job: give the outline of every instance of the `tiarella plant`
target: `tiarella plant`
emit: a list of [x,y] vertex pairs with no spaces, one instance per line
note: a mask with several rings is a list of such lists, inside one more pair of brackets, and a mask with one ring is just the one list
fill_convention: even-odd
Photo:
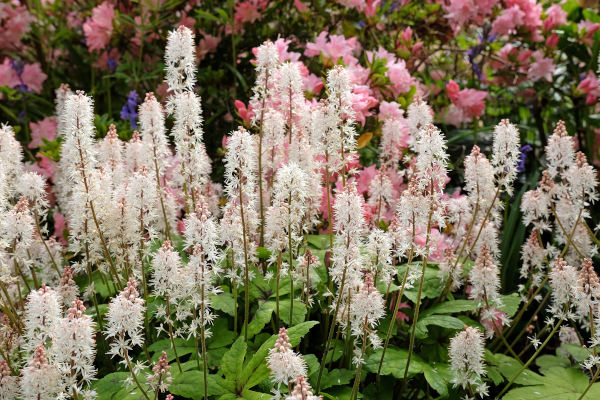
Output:
[[[205,127],[215,117],[213,99],[200,98],[196,60],[204,55],[192,30],[183,24],[166,35],[163,94],[130,95],[122,113],[135,132],[101,119],[93,102],[103,102],[105,94],[60,87],[55,91],[55,140],[43,140],[41,157],[55,157],[51,172],[26,161],[32,141],[21,143],[16,129],[5,123],[0,130],[0,399],[307,399],[550,398],[588,400],[600,396],[600,307],[600,280],[594,268],[598,254],[597,171],[583,151],[585,142],[569,135],[567,123],[558,120],[553,134],[540,141],[541,177],[527,180],[524,144],[532,139],[522,124],[503,119],[490,130],[480,124],[486,93],[449,81],[446,87],[451,104],[443,105],[417,86],[404,61],[382,49],[365,53],[366,67],[354,56],[352,40],[325,32],[305,48],[306,57],[320,56],[323,80],[312,74],[285,40],[267,41],[254,49],[255,86],[248,88],[249,105],[237,103],[241,124],[229,131],[211,161],[208,144],[220,133]],[[540,9],[533,1],[479,4],[451,1],[424,6],[424,14],[439,13],[455,35],[484,19],[493,19],[469,55],[475,76],[485,74],[484,63],[516,64],[515,77],[551,81],[551,58],[539,50],[521,56],[515,47],[494,55],[495,37],[521,35],[533,45],[568,21],[559,5],[548,6],[543,24]],[[83,28],[89,49],[107,51],[118,9],[108,1],[95,8]],[[366,18],[365,29],[378,29],[376,19],[403,15],[394,3],[338,1]],[[270,8],[267,1],[236,2],[229,31],[234,49],[244,23]],[[474,144],[466,142],[456,153],[457,136],[447,137],[437,122],[458,125],[474,120]],[[413,31],[406,30],[396,39],[398,50],[412,41]],[[154,32],[142,30],[137,40],[139,55]],[[34,93],[34,88],[24,68],[17,77]],[[0,7],[14,21],[17,3]],[[297,0],[293,6],[302,14],[307,4]],[[368,111],[378,104],[376,121]]]

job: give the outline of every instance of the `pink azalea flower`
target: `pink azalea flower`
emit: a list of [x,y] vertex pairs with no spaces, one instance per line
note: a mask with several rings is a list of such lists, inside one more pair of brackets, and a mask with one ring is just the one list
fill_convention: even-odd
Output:
[[548,82],[552,82],[552,75],[554,71],[555,67],[551,58],[545,58],[540,51],[536,51],[531,56],[536,60],[530,64],[527,73],[527,77],[533,82],[537,81],[543,78],[547,80]]
[[585,44],[589,46],[592,46],[594,42],[594,38],[595,32],[600,29],[600,23],[596,23],[586,20],[582,20],[578,25],[579,33],[581,36],[580,40]]
[[0,50],[6,49],[13,50],[19,49],[21,46],[21,37],[30,30],[30,25],[34,18],[27,10],[25,6],[19,5],[19,2],[11,1],[13,2],[4,2],[0,3]]
[[300,0],[294,0],[294,5],[297,9],[298,11],[302,13],[308,10],[308,6],[303,2]]
[[278,51],[281,61],[283,62],[287,61],[298,62],[300,58],[301,54],[297,52],[289,52],[289,45],[291,44],[291,40],[282,38],[279,38],[273,42],[275,46]]
[[249,22],[252,23],[258,20],[262,19],[261,11],[265,10],[268,6],[269,0],[248,0],[244,1],[235,3],[235,14],[234,18],[236,23],[245,23]]
[[567,22],[567,12],[563,10],[559,4],[552,4],[546,11],[547,16],[543,23],[543,28],[549,31],[559,26],[565,25]]
[[64,232],[67,228],[66,222],[64,216],[64,215],[57,211],[56,210],[53,214],[54,224],[54,229],[53,236],[55,236],[62,244],[66,245],[67,243],[64,237]]
[[113,5],[106,1],[92,10],[92,17],[90,18],[84,23],[83,28],[86,37],[86,41],[89,51],[104,49],[110,41],[113,29],[113,20],[115,17],[115,10]]
[[401,37],[400,35],[401,40],[406,42],[411,40],[413,31],[412,30],[410,27],[407,27],[403,32],[402,30]]
[[1,65],[0,63],[0,86],[5,86],[13,88],[19,85],[20,81],[19,77],[11,65],[11,61],[6,57]]
[[304,53],[307,57],[312,57],[320,55],[335,62],[341,57],[346,65],[354,65],[358,63],[358,60],[354,57],[353,53],[359,49],[359,45],[355,37],[348,39],[341,35],[331,35],[327,32],[323,30],[317,37],[314,43],[310,42],[306,44],[306,49]]
[[39,63],[32,64],[25,64],[21,76],[23,83],[27,86],[29,90],[35,93],[40,93],[43,87],[43,83],[46,79],[47,75],[43,72]]
[[303,84],[303,90],[316,94],[320,93],[320,92],[324,86],[323,80],[319,77],[312,73],[311,73],[304,77]]
[[377,168],[375,164],[370,166],[363,168],[359,173],[357,180],[357,191],[360,195],[368,192],[369,186],[371,182],[374,178],[377,173]]
[[49,158],[37,152],[36,157],[40,160],[36,165],[35,163],[33,168],[35,172],[37,172],[52,182],[54,176],[56,163]]
[[535,0],[505,0],[506,7],[508,8],[516,6],[524,13],[523,18],[523,24],[534,36],[538,29],[542,25],[541,16],[543,8],[541,4],[537,4]]
[[482,114],[485,109],[485,100],[487,96],[487,92],[478,90],[472,89],[467,88],[460,91],[460,97],[456,104],[467,113],[470,117],[478,117]]
[[513,6],[504,10],[503,10],[501,15],[493,22],[492,27],[492,33],[502,35],[506,35],[515,34],[516,30],[519,26],[523,25],[524,21],[525,13],[517,6]]
[[454,104],[451,104],[448,108],[444,116],[444,121],[446,124],[453,125],[458,127],[462,125],[462,124],[471,120],[462,109],[458,107]]
[[215,36],[202,32],[203,36],[199,43],[198,47],[197,56],[200,61],[204,59],[207,54],[215,52],[221,40],[220,36]]
[[546,46],[550,48],[553,48],[557,46],[559,42],[559,37],[554,31],[546,40]]
[[386,74],[389,78],[392,84],[391,89],[395,96],[408,92],[412,86],[416,84],[415,80],[410,74],[406,67],[404,60],[398,60],[395,62],[390,63],[388,59],[388,70]]
[[381,3],[381,0],[338,0],[338,3],[345,6],[349,8],[355,9],[360,12],[364,12],[367,17],[375,15],[377,6]]
[[502,332],[503,328],[503,324],[502,321],[507,319],[506,313],[496,308],[493,308],[494,315],[492,319],[486,319],[482,318],[480,321],[483,326],[485,327],[487,332],[493,332],[497,334],[498,332]]
[[[396,318],[401,321],[408,322],[409,318],[406,314],[399,310],[404,309],[410,309],[411,307],[409,303],[405,302],[401,302],[398,306],[398,312],[397,313]],[[390,304],[390,309],[393,309],[395,301]]]
[[392,102],[382,101],[379,105],[379,120],[397,119],[401,119],[405,113],[400,108],[400,104],[396,102]]
[[[110,71],[110,64],[109,60],[113,60],[116,66],[121,57],[121,55],[117,48],[113,48],[108,51],[104,50],[101,54],[93,64],[94,67],[99,69],[103,71]],[[132,41],[133,43],[135,38],[133,38]]]
[[594,104],[600,96],[600,83],[597,78],[593,73],[589,73],[586,78],[579,83],[578,88],[580,90],[586,94],[586,104]]
[[252,109],[251,106],[246,107],[245,103],[239,100],[235,100],[234,104],[240,117],[244,122],[249,123],[253,115]]
[[378,100],[369,94],[370,89],[366,86],[356,86],[353,91],[352,96],[352,107],[355,112],[355,116],[356,120],[360,122],[364,126],[366,121],[366,117],[372,115],[370,109],[374,107],[378,104]]
[[[468,88],[460,90],[458,84],[451,79],[446,86],[446,88],[448,95],[456,107],[457,107],[468,117],[472,118],[481,116],[481,115],[485,109],[485,99],[487,96],[487,92]],[[451,117],[454,121],[458,121],[458,111],[450,109],[452,115]]]
[[37,148],[44,144],[43,139],[50,141],[54,140],[56,136],[57,122],[56,117],[47,117],[42,120],[38,122],[30,122],[29,125],[31,133],[31,140],[27,147],[30,149]]
[[449,98],[452,102],[456,102],[459,98],[460,88],[458,84],[455,81],[451,80],[446,84],[446,90]]

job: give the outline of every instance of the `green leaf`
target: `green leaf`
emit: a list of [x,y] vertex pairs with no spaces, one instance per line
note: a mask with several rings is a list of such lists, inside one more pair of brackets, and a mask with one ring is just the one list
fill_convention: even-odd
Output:
[[310,245],[317,249],[323,250],[328,248],[329,246],[329,235],[327,234],[323,234],[319,235],[307,235],[307,240]]
[[[505,400],[531,400],[535,399],[562,400],[578,400],[590,381],[588,376],[578,369],[573,368],[552,367],[544,371],[544,376],[539,378],[536,384],[513,389],[506,394],[503,398]],[[597,399],[600,394],[600,384],[597,383],[592,386],[583,399],[588,400]]]
[[[437,298],[441,294],[443,287],[440,283],[439,274],[438,276],[439,270],[435,263],[428,264],[426,267],[421,298]],[[416,303],[419,286],[419,282],[416,281],[414,287],[405,291],[405,296],[414,303]],[[422,268],[421,262],[411,264],[411,269],[421,272]],[[405,264],[398,267],[399,273],[403,276],[406,270],[407,265]]]
[[327,389],[334,386],[343,385],[347,384],[355,377],[356,371],[338,368],[331,371],[324,371],[321,381],[321,389]]
[[467,311],[472,311],[478,309],[478,302],[471,300],[452,300],[450,301],[446,301],[429,308],[420,313],[420,320],[430,315],[437,314],[449,314]]
[[274,309],[268,301],[260,305],[254,316],[248,325],[248,339],[252,338],[261,331],[264,327],[271,319]]
[[[506,355],[500,353],[494,354],[488,352],[486,355],[486,359],[490,364],[495,365],[503,376],[509,381],[513,379],[521,369],[523,365],[522,363],[515,359]],[[526,369],[518,376],[514,383],[525,385],[534,385],[542,382],[542,378],[543,377],[528,369]]]
[[237,383],[240,382],[239,377],[242,371],[243,364],[247,349],[247,345],[242,335],[234,343],[229,351],[222,357],[220,368],[225,377],[225,382],[221,385],[234,393],[237,388]]
[[435,390],[442,396],[448,396],[448,384],[449,386],[454,375],[448,364],[442,363],[436,363],[434,362],[430,364],[424,364],[424,374],[425,378],[430,386]]
[[114,395],[122,389],[124,388],[124,381],[130,374],[127,372],[114,372],[116,373],[111,373],[94,382],[93,387],[98,393],[98,400],[112,400]]
[[510,317],[514,316],[519,308],[521,301],[520,296],[516,293],[511,293],[513,294],[505,295],[501,296],[503,304],[503,306],[497,308],[506,313]]
[[[185,371],[183,373],[175,375],[173,381],[169,386],[169,392],[176,395],[195,400],[203,400],[204,396],[204,376],[203,371],[195,370]],[[207,393],[209,396],[214,395],[221,395],[227,393],[219,383],[223,379],[217,376],[209,374],[207,377],[208,388],[207,386]]]
[[231,316],[235,316],[235,303],[232,294],[228,292],[224,292],[217,295],[211,295],[211,304],[214,309],[219,310]]
[[461,330],[464,328],[464,323],[458,318],[446,315],[431,315],[419,320],[416,327],[416,331],[419,338],[425,337],[427,333],[427,326],[430,325],[440,326],[441,327],[450,329]]
[[[148,346],[148,350],[153,353],[152,360],[156,361],[161,355],[162,351],[165,351],[169,362],[175,359],[175,354],[172,348],[170,339],[163,339],[153,343],[149,348]],[[179,358],[185,355],[195,353],[195,344],[193,339],[187,340],[180,338],[174,338],[174,342],[177,350],[177,354]]]
[[569,354],[578,362],[583,362],[587,358],[588,358],[591,353],[591,351],[579,345],[568,343],[560,346],[559,351],[562,350],[566,351]]
[[[382,366],[381,375],[391,375],[398,379],[403,379],[408,356],[408,350],[392,347],[388,347]],[[417,354],[413,354],[409,368],[408,375],[410,377],[424,372],[426,363]],[[365,369],[370,372],[377,373],[382,353],[381,348],[369,356],[366,360]]]

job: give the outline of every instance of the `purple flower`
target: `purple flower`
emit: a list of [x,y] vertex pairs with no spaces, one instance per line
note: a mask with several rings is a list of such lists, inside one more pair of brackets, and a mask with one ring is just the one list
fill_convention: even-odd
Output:
[[138,115],[136,110],[141,101],[140,100],[139,96],[135,90],[132,90],[128,95],[126,104],[123,105],[120,115],[122,120],[129,120],[131,125],[132,129],[137,129],[136,119]]
[[114,73],[117,67],[117,61],[113,58],[112,57],[107,59],[107,64],[108,68],[111,73]]
[[532,145],[531,147],[528,143],[519,149],[520,151],[520,156],[517,167],[517,171],[520,172],[524,172],[525,170],[525,165],[527,154],[533,150]]

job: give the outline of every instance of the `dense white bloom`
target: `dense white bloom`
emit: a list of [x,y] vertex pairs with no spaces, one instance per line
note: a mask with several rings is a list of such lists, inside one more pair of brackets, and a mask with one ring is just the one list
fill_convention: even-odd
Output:
[[410,181],[407,188],[402,194],[399,200],[396,215],[395,227],[391,230],[394,232],[396,240],[396,255],[400,258],[405,257],[410,249],[416,250],[416,254],[425,254],[425,249],[414,241],[416,235],[421,229],[426,231],[428,222],[429,209],[430,205],[422,193],[414,182]]
[[49,363],[43,346],[38,346],[35,351],[33,358],[29,360],[27,366],[23,368],[20,383],[20,391],[23,399],[52,400],[56,400],[58,394],[61,390],[61,376],[56,366]]
[[418,98],[408,106],[407,113],[408,124],[410,131],[411,137],[416,137],[419,131],[424,128],[424,127],[433,123],[433,113],[431,109],[427,103],[419,98]]
[[571,197],[578,207],[583,207],[590,203],[594,203],[598,198],[598,194],[596,190],[597,182],[597,172],[592,166],[588,164],[584,153],[578,152],[574,163],[568,168],[564,174],[569,184],[569,190]]
[[368,237],[366,248],[366,257],[369,263],[368,268],[371,273],[377,280],[378,276],[386,285],[393,279],[397,272],[396,268],[392,264],[392,256],[393,240],[389,232],[384,231],[379,228],[373,228]]
[[4,214],[0,220],[0,244],[4,247],[10,248],[10,253],[18,263],[24,264],[28,262],[29,258],[27,253],[34,240],[35,226],[34,219],[28,206],[27,198],[21,197],[15,206],[10,210]]
[[523,263],[520,270],[520,277],[523,279],[531,279],[531,287],[539,287],[545,275],[545,269],[544,260],[547,253],[546,249],[541,248],[537,235],[537,231],[533,230],[530,235],[527,241],[522,245],[521,256]]
[[520,155],[520,136],[517,127],[505,119],[500,122],[494,129],[493,143],[492,164],[494,166],[496,174],[498,178],[497,185],[503,187],[508,194],[512,194],[513,189],[512,184],[517,174],[517,165]]
[[195,190],[202,189],[208,183],[211,170],[210,160],[208,158],[203,140],[202,115],[201,100],[196,94],[190,91],[176,93],[170,97],[167,106],[167,112],[173,116],[174,120],[173,128],[171,132],[174,138],[177,152],[181,159],[181,170],[184,180],[188,186],[187,190],[193,194]]
[[28,200],[29,205],[37,212],[38,216],[43,216],[49,205],[47,198],[46,185],[46,179],[36,172],[25,172],[19,176],[16,186],[18,195],[23,197]]
[[462,273],[462,264],[458,262],[451,248],[449,248],[444,250],[444,257],[438,266],[439,268],[439,274],[440,280],[448,285],[450,291],[454,291],[458,289],[462,286],[463,282]]
[[177,29],[169,32],[165,52],[165,64],[166,72],[165,81],[168,85],[170,90],[177,92],[193,90],[196,80],[195,74],[196,70],[195,61],[195,54],[194,33],[189,29],[181,24]]
[[5,360],[0,360],[0,400],[12,400],[17,398],[19,388],[18,385],[18,377],[12,375],[12,372],[8,364]]
[[419,186],[422,190],[426,190],[431,196],[436,195],[440,195],[445,184],[448,154],[446,152],[446,140],[443,134],[434,125],[427,125],[420,130],[416,141],[414,147],[415,152],[417,153],[415,167],[416,170],[415,175]]
[[[338,193],[333,207],[334,215],[334,228],[336,233],[334,241],[332,260],[333,264],[330,270],[330,274],[333,281],[340,285],[344,279],[348,282],[359,282],[363,265],[363,257],[361,250],[366,232],[363,204],[363,199],[352,185],[347,185],[343,191]],[[347,293],[340,293],[338,295],[345,296]]]
[[[189,261],[184,270],[185,278],[184,286],[188,296],[188,305],[199,313],[203,312],[199,321],[195,317],[189,327],[191,334],[196,335],[198,324],[211,325],[215,317],[211,309],[210,296],[221,292],[220,287],[215,285],[216,279],[222,274],[220,265],[223,255],[219,248],[221,242],[218,230],[218,226],[208,209],[206,203],[197,205],[196,211],[188,216],[185,221],[185,239],[186,247],[192,249],[192,254]],[[210,332],[208,330],[204,333],[209,336]]]
[[[64,165],[64,169],[67,174],[67,179],[75,179],[78,181],[90,175],[91,169],[95,167],[97,160],[97,152],[94,139],[95,131],[94,124],[93,99],[81,91],[77,91],[77,93],[68,97],[65,102],[64,114],[62,115],[64,127],[64,142],[61,148],[61,165]],[[65,184],[70,186],[66,181]]]
[[574,289],[574,298],[576,299],[575,303],[579,319],[586,324],[590,317],[590,313],[596,308],[600,299],[600,280],[594,269],[591,259],[585,258],[581,269],[578,274],[578,278],[577,285]]
[[270,98],[273,92],[275,77],[275,72],[280,63],[279,53],[274,43],[270,41],[266,41],[257,48],[256,59],[256,65],[255,70],[257,75],[255,84],[252,90],[253,94],[250,104],[254,110],[257,110],[252,118],[252,125],[258,125],[262,119],[266,111],[267,102]]
[[309,229],[318,222],[317,216],[320,211],[321,199],[323,195],[321,183],[322,177],[321,167],[316,155],[316,148],[306,135],[297,134],[292,142],[289,146],[289,162],[297,164],[305,173],[307,180],[307,205],[308,213],[306,225]]
[[251,262],[255,257],[255,250],[256,244],[254,239],[258,231],[259,222],[258,218],[257,179],[257,155],[255,138],[241,127],[229,136],[227,142],[227,153],[225,157],[225,192],[229,199],[223,210],[224,217],[221,222],[223,238],[233,250],[236,269],[245,266],[246,256]]
[[105,137],[96,144],[98,160],[102,165],[110,174],[112,177],[112,182],[115,187],[123,183],[126,173],[125,169],[124,148],[125,146],[119,138],[114,124],[111,124]]
[[465,190],[468,194],[471,207],[479,206],[479,218],[482,219],[486,213],[487,209],[493,207],[493,203],[496,190],[494,179],[494,169],[485,155],[481,153],[479,147],[475,144],[469,156],[466,157],[464,162],[465,170],[464,174],[465,184]]
[[146,94],[145,100],[139,107],[139,117],[141,138],[152,152],[153,158],[156,160],[160,175],[164,174],[164,170],[168,165],[169,160],[172,155],[166,134],[165,125],[164,108],[158,101],[152,92]]
[[479,301],[484,306],[491,305],[498,306],[502,305],[499,291],[500,287],[500,283],[499,270],[493,261],[487,246],[484,245],[474,265],[469,274],[469,281],[471,285],[470,298]]
[[294,380],[294,387],[291,394],[286,397],[286,400],[321,400],[322,396],[313,395],[311,386],[303,375],[298,375]]
[[57,128],[56,132],[58,137],[62,136],[64,132],[64,121],[62,115],[64,114],[66,101],[70,96],[74,94],[70,88],[68,84],[62,83],[55,91],[55,106],[57,118]]
[[348,155],[352,155],[355,151],[356,143],[356,132],[354,127],[355,119],[355,113],[353,108],[351,78],[348,70],[341,66],[336,66],[328,71],[327,76],[328,102],[326,103],[327,111],[327,117],[331,121],[327,126],[328,130],[327,135],[339,136],[342,140],[343,152],[341,147],[340,149],[342,160],[345,162]]
[[557,258],[549,276],[549,283],[552,290],[552,302],[551,311],[554,317],[562,317],[567,304],[573,305],[574,295],[578,282],[578,278],[576,269],[568,264],[561,258]]
[[52,337],[51,358],[56,365],[64,377],[67,388],[75,388],[79,393],[83,388],[83,384],[89,384],[94,378],[96,374],[96,370],[93,364],[95,356],[95,334],[94,323],[89,316],[84,314],[85,308],[79,299],[75,299],[68,311],[67,317],[59,319],[52,333]]
[[548,164],[548,170],[550,178],[554,178],[561,173],[568,169],[575,162],[575,145],[572,137],[569,136],[563,121],[558,121],[553,134],[549,137],[547,146],[545,147],[546,157]]
[[25,340],[23,347],[28,352],[32,352],[39,346],[45,346],[47,341],[51,336],[56,324],[60,318],[61,310],[60,300],[56,292],[43,284],[40,289],[31,292],[27,297],[27,301],[25,305],[24,319],[25,327],[23,335]]
[[271,372],[271,381],[279,388],[281,384],[287,385],[291,381],[298,375],[305,376],[307,371],[307,367],[303,358],[292,350],[286,328],[280,328],[278,337],[274,346],[270,351],[266,359],[269,368]]
[[[375,288],[372,275],[367,273],[358,291],[352,297],[350,305],[350,316],[351,334],[356,338],[362,340],[367,340],[374,349],[381,347],[381,338],[378,336],[376,328],[381,318],[385,316],[385,307],[383,295]],[[354,363],[359,364],[365,362],[361,357],[361,350],[355,349]]]
[[381,130],[381,138],[379,147],[380,151],[380,157],[384,165],[394,168],[398,168],[403,156],[403,149],[408,147],[409,129],[408,120],[401,117],[400,118],[386,119],[383,123]]
[[464,389],[471,385],[477,388],[482,388],[481,393],[482,399],[487,391],[487,387],[483,380],[486,374],[484,362],[484,341],[481,333],[477,328],[467,327],[450,340],[449,353],[451,368],[454,374],[453,382],[455,387],[460,386]]
[[389,177],[386,169],[382,167],[376,173],[374,177],[369,184],[369,195],[368,204],[375,208],[375,218],[371,219],[373,224],[377,225],[388,212],[388,210],[395,210],[396,200],[397,194]]
[[61,300],[61,305],[68,307],[75,299],[79,294],[79,288],[73,279],[74,275],[74,268],[68,265],[66,265],[63,270],[63,273],[57,288],[57,292]]
[[174,250],[169,241],[165,241],[154,256],[152,262],[153,272],[151,282],[154,288],[154,292],[159,296],[168,296],[174,298],[180,297],[180,286],[181,282],[180,278],[182,262],[179,253]]
[[22,172],[22,148],[20,143],[15,137],[14,131],[12,127],[6,124],[2,124],[0,127],[0,169],[4,175],[3,178],[2,187],[10,191],[10,193],[0,193],[0,196],[12,195],[12,190],[15,188],[15,183],[18,177]]
[[[277,170],[273,187],[273,204],[267,211],[266,225],[265,230],[266,234],[265,239],[267,246],[275,253],[287,249],[294,252],[302,239],[309,207],[308,196],[308,176],[296,163],[291,162]],[[289,249],[290,245],[289,240],[293,248]]]
[[106,334],[107,339],[115,338],[110,345],[109,354],[113,356],[118,355],[123,357],[125,352],[136,346],[142,346],[144,339],[142,332],[145,312],[144,300],[140,298],[136,288],[137,284],[134,280],[130,278],[125,289],[112,299],[108,306]]
[[285,62],[279,68],[279,78],[276,83],[276,88],[280,103],[279,108],[284,116],[289,134],[288,139],[290,143],[296,134],[296,118],[300,115],[305,102],[304,95],[302,88],[302,84],[303,80],[298,63],[292,62]]
[[539,188],[538,189],[530,190],[524,193],[522,198],[520,207],[523,214],[523,222],[526,226],[532,224],[534,228],[542,232],[550,229],[550,225],[548,221],[551,212],[550,207],[551,199],[547,192]]

